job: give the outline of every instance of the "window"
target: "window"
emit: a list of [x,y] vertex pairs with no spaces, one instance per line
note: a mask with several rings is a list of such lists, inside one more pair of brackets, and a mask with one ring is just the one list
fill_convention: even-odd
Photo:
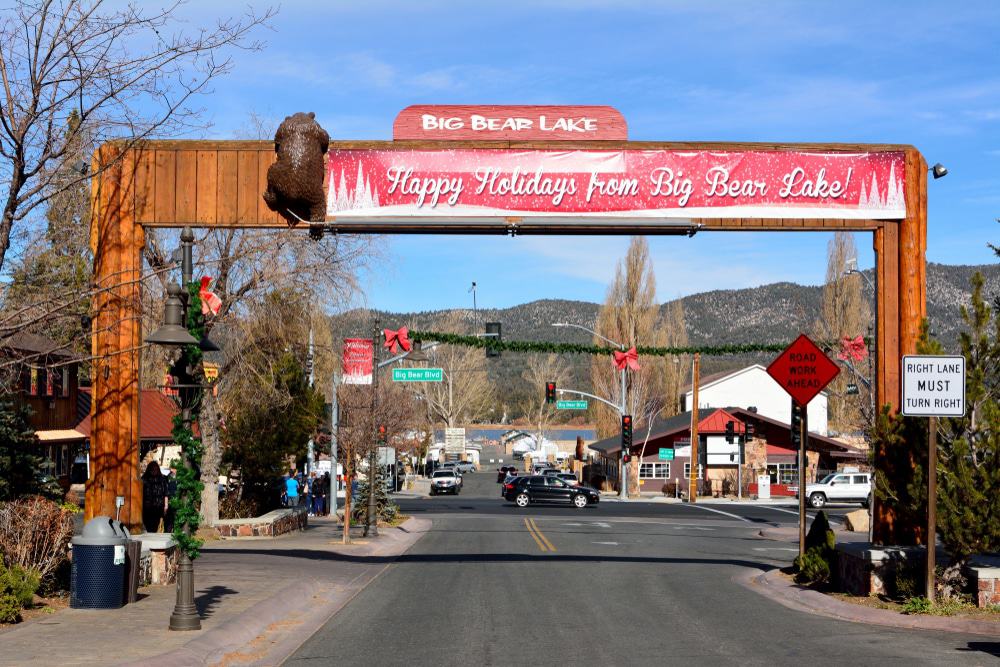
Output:
[[67,398],[70,394],[70,386],[72,371],[72,367],[66,367],[61,374],[61,395]]
[[639,479],[668,479],[670,476],[670,463],[640,463]]
[[798,468],[796,463],[779,463],[776,470],[777,476],[776,484],[790,485],[798,484]]
[[[690,479],[690,475],[691,471],[690,463],[684,463],[684,479]],[[697,475],[697,479],[704,479],[704,474],[703,465],[698,463]]]
[[28,371],[28,378],[27,387],[29,395],[34,396],[39,395],[40,381],[40,375],[41,369],[32,366]]
[[853,484],[867,484],[868,480],[866,475],[853,475]]
[[61,384],[60,371],[57,369],[46,369],[46,380],[45,395],[53,398],[56,394],[56,387]]

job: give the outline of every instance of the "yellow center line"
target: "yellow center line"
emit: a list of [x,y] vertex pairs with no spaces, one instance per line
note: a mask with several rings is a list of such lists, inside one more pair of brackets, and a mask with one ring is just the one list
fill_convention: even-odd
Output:
[[555,552],[556,550],[555,546],[551,542],[542,532],[538,527],[533,518],[528,521],[530,521],[535,531],[551,552]]
[[524,521],[526,527],[528,531],[531,535],[542,552],[547,551],[547,548],[535,533],[532,527],[531,523],[529,523],[529,519],[525,518]]

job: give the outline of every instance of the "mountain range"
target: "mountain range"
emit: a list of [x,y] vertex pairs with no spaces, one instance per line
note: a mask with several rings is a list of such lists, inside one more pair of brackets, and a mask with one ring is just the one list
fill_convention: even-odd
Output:
[[[690,345],[717,345],[747,343],[788,343],[801,332],[810,332],[820,312],[823,287],[781,282],[749,288],[702,292],[682,298]],[[416,330],[438,330],[449,317],[456,316],[464,320],[470,330],[481,330],[484,322],[501,322],[504,340],[515,340],[592,343],[590,335],[578,329],[550,326],[556,322],[568,322],[593,327],[601,304],[582,301],[543,299],[503,309],[458,309],[397,313],[352,310],[333,317],[334,339],[369,331],[374,315],[386,326],[394,327],[404,325]],[[972,266],[929,263],[927,267],[927,306],[931,332],[951,352],[958,351],[958,335],[962,327],[960,308],[971,301],[971,278],[978,270],[985,278],[984,293],[989,302],[1000,295],[1000,264]],[[742,367],[750,363],[769,363],[772,354],[747,354],[703,358],[703,373],[709,373]],[[502,387],[518,376],[523,365],[516,359],[519,355],[505,352],[490,373],[500,383],[506,396],[521,394],[516,384]],[[574,382],[589,386],[588,361],[578,355],[573,356]],[[864,295],[872,301],[874,297],[869,281],[874,281],[873,270],[865,271]]]

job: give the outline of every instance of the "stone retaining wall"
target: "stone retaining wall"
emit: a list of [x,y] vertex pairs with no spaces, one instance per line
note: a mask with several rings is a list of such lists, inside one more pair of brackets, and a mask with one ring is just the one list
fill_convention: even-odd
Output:
[[977,606],[981,608],[993,605],[1000,605],[1000,556],[975,556],[972,560],[968,569],[977,594],[976,598]]
[[261,537],[274,537],[295,531],[303,531],[307,526],[308,515],[305,506],[275,510],[259,517],[252,518],[220,520],[216,522],[213,527],[218,531],[221,538],[226,539]]

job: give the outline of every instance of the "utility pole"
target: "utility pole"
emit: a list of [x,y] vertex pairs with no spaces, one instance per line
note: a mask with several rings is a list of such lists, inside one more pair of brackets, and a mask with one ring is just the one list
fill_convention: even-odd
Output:
[[696,352],[693,357],[692,376],[692,410],[690,434],[690,465],[688,502],[696,503],[697,492],[698,432],[699,413],[698,408],[700,376],[700,353]]
[[[309,369],[308,384],[310,390],[314,387],[315,373],[314,369],[315,365],[314,360],[314,339],[312,326],[310,326],[309,335],[309,341],[307,361],[308,371]],[[314,438],[310,436],[307,447],[307,459],[305,475],[307,481],[310,473],[313,472],[315,464],[315,447]]]
[[369,457],[368,480],[368,490],[369,496],[366,511],[366,520],[363,536],[378,536],[378,521],[376,499],[377,437],[378,384],[379,332],[378,321],[376,320],[373,332],[372,396],[371,407],[371,436],[373,440]]
[[339,415],[338,394],[338,378],[335,373],[333,378],[332,387],[331,410],[331,437],[330,450],[331,470],[329,512],[336,519],[338,506],[337,494],[338,490],[338,476],[337,472],[338,442]]

